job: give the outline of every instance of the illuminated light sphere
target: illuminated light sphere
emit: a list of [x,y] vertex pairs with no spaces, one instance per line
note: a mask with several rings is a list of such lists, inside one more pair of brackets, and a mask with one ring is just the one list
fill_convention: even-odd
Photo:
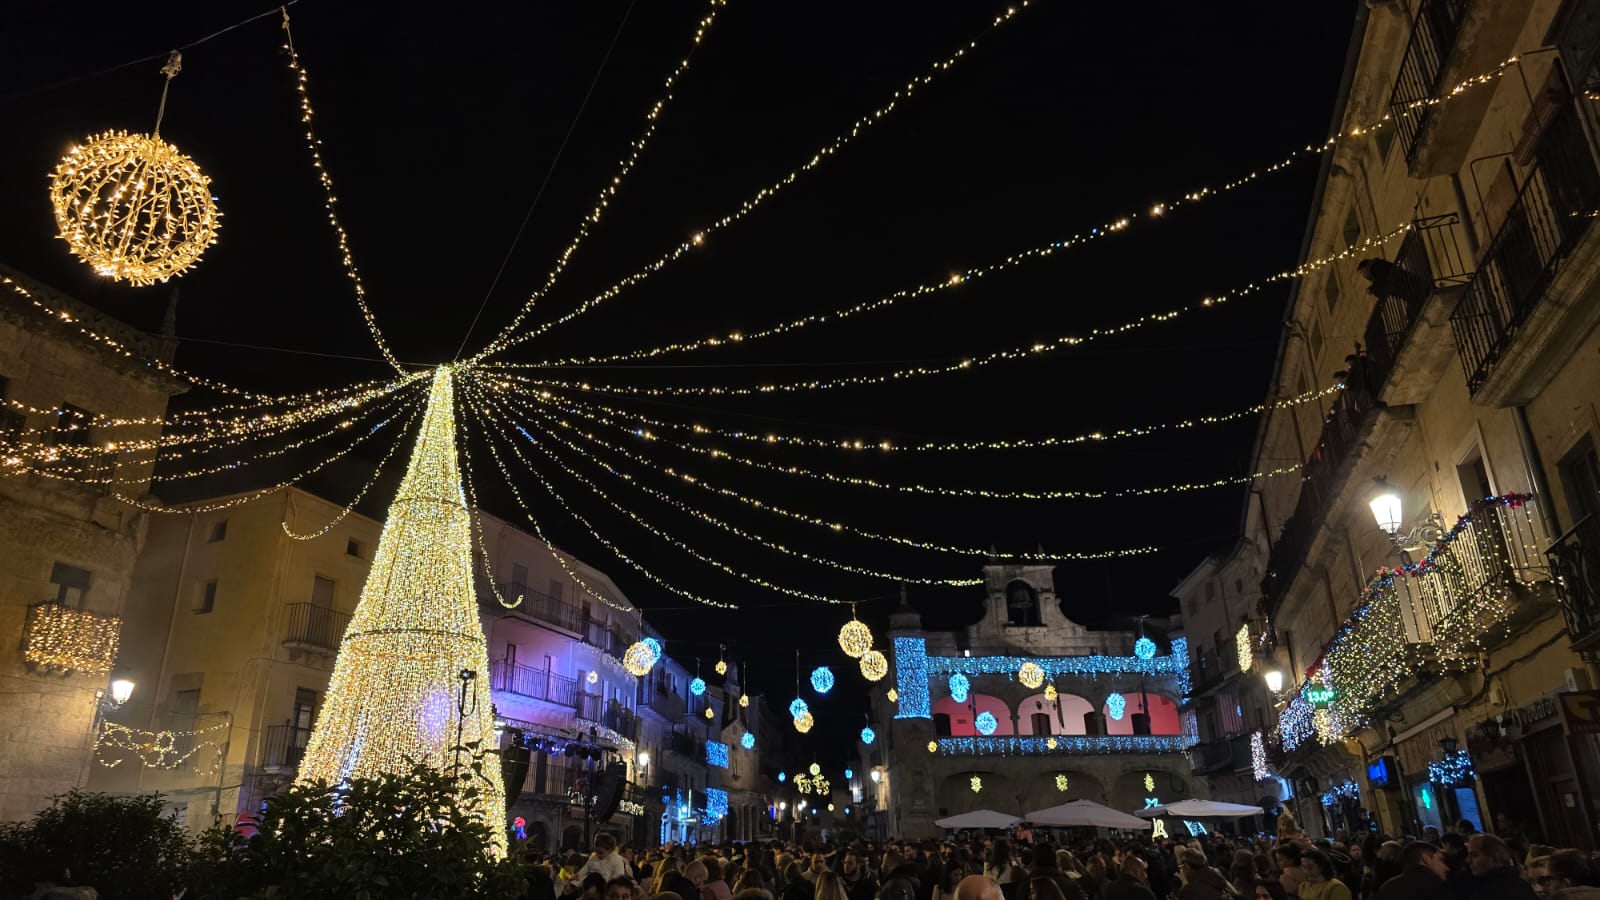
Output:
[[892,703],[897,703],[899,698],[897,690],[895,688],[891,687],[886,694],[887,699]]
[[821,774],[821,770],[820,765],[814,762],[808,768],[809,773],[813,776],[817,776]]
[[1121,721],[1125,713],[1126,701],[1123,695],[1114,691],[1106,699],[1106,708],[1108,713],[1113,720]]
[[927,745],[927,749],[929,753],[936,753],[938,750],[938,745],[937,741],[932,741],[930,740]]
[[1045,675],[1044,670],[1036,663],[1029,661],[1022,664],[1018,672],[1018,679],[1026,688],[1037,689],[1044,683]]
[[586,674],[586,682],[592,685],[598,683],[599,678],[598,671],[592,670]]
[[795,718],[794,723],[796,730],[803,735],[811,730],[815,723],[814,717],[808,711],[802,715]]
[[827,805],[827,810],[831,812],[835,811],[835,806],[832,802]]
[[50,197],[60,235],[72,252],[101,275],[140,286],[164,282],[189,270],[215,240],[221,219],[206,176],[195,161],[156,136],[114,131],[91,137],[85,144],[74,146],[58,164],[50,178]]
[[949,678],[948,683],[951,699],[959,703],[963,703],[967,701],[970,684],[969,680],[963,673],[953,673]]
[[[452,767],[451,746],[475,743],[494,748],[495,719],[490,691],[488,650],[478,607],[472,556],[472,514],[466,504],[457,452],[453,370],[443,366],[435,373],[426,409],[409,462],[392,505],[347,632],[340,643],[329,685],[296,776],[300,784],[339,783],[346,779],[405,774],[420,761],[442,771]],[[504,790],[500,766],[490,764],[474,780],[481,789],[478,813],[491,828],[494,856],[504,855]],[[465,692],[465,713],[457,703]],[[462,681],[462,672],[477,674]]]
[[1052,701],[1057,700],[1059,693],[1056,687],[1052,684],[1045,686],[1044,695],[1047,700]]
[[781,784],[787,781],[787,773],[779,771],[777,779]]
[[700,696],[704,694],[707,686],[705,682],[702,678],[696,677],[689,684],[689,690],[695,696]]
[[715,670],[718,675],[726,675],[729,667],[725,661],[719,659],[715,666]]
[[714,718],[714,711],[712,707],[708,705],[705,709],[704,713],[704,717],[708,720]]
[[839,632],[838,641],[841,650],[852,659],[858,659],[872,649],[873,636],[869,628],[863,623],[853,618],[844,625]]
[[848,780],[853,777],[853,770],[847,768],[844,771],[844,777]]
[[1142,636],[1135,642],[1134,651],[1136,657],[1143,660],[1147,660],[1151,659],[1155,656],[1157,648],[1154,642],[1149,637]]
[[810,682],[814,690],[820,694],[826,694],[834,685],[835,679],[831,670],[825,666],[819,666],[810,674]]
[[808,704],[801,698],[797,697],[791,701],[788,708],[792,717],[797,718],[809,711]]
[[979,793],[982,789],[982,782],[981,777],[975,775],[970,778],[970,787],[973,793]]
[[860,733],[860,737],[863,744],[870,745],[874,743],[876,736],[875,732],[869,727],[864,727]]
[[1055,777],[1055,783],[1056,789],[1060,792],[1066,792],[1069,788],[1069,780],[1067,775],[1058,773]]
[[653,637],[646,637],[642,639],[642,643],[646,644],[652,651],[658,660],[665,651],[660,641]]
[[994,734],[998,727],[998,720],[991,712],[985,711],[979,714],[974,721],[975,726],[980,733],[986,736]]
[[[884,654],[876,650],[870,650],[861,656],[859,664],[862,675],[869,681],[875,682],[880,680],[888,674],[888,663]],[[896,701],[898,694],[891,689],[891,702]]]
[[747,708],[749,705],[749,698],[747,694],[742,694],[739,696],[738,705],[742,708]]
[[756,741],[753,733],[745,732],[740,739],[740,744],[744,749],[749,750],[754,749]]
[[625,652],[623,658],[623,666],[630,674],[641,677],[649,673],[659,658],[659,651],[647,640],[633,643]]

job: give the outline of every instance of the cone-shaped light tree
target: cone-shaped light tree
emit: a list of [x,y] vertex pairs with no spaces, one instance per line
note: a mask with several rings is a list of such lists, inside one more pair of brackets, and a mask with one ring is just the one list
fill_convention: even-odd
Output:
[[[495,747],[485,636],[480,625],[471,564],[471,525],[457,456],[452,371],[441,367],[435,374],[424,420],[398,493],[389,511],[369,574],[339,650],[326,699],[315,725],[297,778],[336,784],[353,777],[406,772],[417,761],[445,770],[468,771],[470,756],[452,751],[459,741]],[[499,762],[491,757],[483,772],[481,812],[499,840],[504,828],[504,791]]]

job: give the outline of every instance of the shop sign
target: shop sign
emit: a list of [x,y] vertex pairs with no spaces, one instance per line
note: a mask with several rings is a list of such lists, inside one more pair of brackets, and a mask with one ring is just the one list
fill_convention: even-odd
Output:
[[1600,734],[1600,690],[1561,692],[1556,695],[1560,710],[1564,731],[1568,734]]

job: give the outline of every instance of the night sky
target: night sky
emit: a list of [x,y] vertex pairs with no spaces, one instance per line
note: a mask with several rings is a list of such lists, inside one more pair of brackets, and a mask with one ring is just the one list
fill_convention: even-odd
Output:
[[[642,266],[805,160],[932,62],[981,35],[979,48],[814,172],[683,260],[582,317],[508,353],[523,362],[606,353],[764,326],[938,280],[1243,175],[1327,135],[1355,3],[1089,4],[1037,0],[1009,25],[988,28],[1004,3],[733,3],[721,11],[636,170],[533,321],[562,313]],[[483,346],[539,283],[637,133],[706,7],[692,2],[436,5],[415,10],[303,0],[290,9],[344,223],[381,327],[401,360],[424,365],[451,359],[482,303],[467,351]],[[161,132],[209,171],[225,217],[219,242],[181,282],[179,367],[277,393],[385,375],[356,310],[309,163],[275,13],[186,50]],[[915,364],[936,365],[1114,324],[1245,284],[1295,265],[1319,161],[1308,158],[1230,194],[1003,274],[792,335],[621,366],[548,369],[535,377],[599,384],[740,386],[881,373]],[[1282,285],[1243,301],[1030,360],[876,386],[735,400],[706,396],[606,402],[659,419],[868,442],[1061,436],[1232,411],[1264,400],[1288,287]],[[150,129],[160,92],[159,55],[266,9],[238,3],[42,4],[10,11],[0,38],[0,98],[9,127],[0,154],[0,259],[142,328],[156,328],[172,287],[122,288],[95,278],[55,237],[45,177],[72,141],[108,128]],[[1154,557],[1059,565],[1055,579],[1067,616],[1090,625],[1171,611],[1174,583],[1237,534],[1243,487],[1112,500],[1028,502],[927,497],[836,485],[704,459],[596,427],[595,434],[742,494],[867,529],[968,547],[1063,551],[1159,544]],[[639,528],[554,466],[551,483],[619,547],[670,582],[745,607],[734,613],[705,610],[665,591],[619,562],[522,472],[522,493],[554,540],[610,574],[668,637],[673,655],[712,661],[720,641],[751,661],[756,686],[787,696],[795,652],[841,671],[841,699],[818,704],[817,743],[859,726],[859,679],[832,641],[844,615],[716,572]],[[1127,489],[1246,474],[1255,423],[1069,449],[913,455],[708,443],[764,460],[892,482],[1001,489]],[[549,445],[628,508],[707,554],[764,579],[863,603],[861,616],[880,628],[900,588],[891,581],[850,576],[761,548],[672,510],[556,445]],[[976,577],[983,559],[917,551],[802,526],[640,471],[640,479],[739,527],[812,554],[906,575]],[[975,620],[982,589],[912,587],[910,598],[936,628]],[[467,423],[483,505],[514,522],[524,518],[489,462],[482,423]],[[347,500],[362,479],[352,474],[330,489]],[[179,407],[217,402],[196,390]],[[83,78],[148,54],[157,59]]]

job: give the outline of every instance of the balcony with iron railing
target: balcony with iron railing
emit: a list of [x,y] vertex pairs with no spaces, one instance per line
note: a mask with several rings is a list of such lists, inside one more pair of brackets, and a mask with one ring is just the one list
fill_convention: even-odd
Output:
[[1425,102],[1439,93],[1446,62],[1455,46],[1469,0],[1423,0],[1413,21],[1410,39],[1404,52],[1389,102],[1389,109],[1402,150],[1408,162],[1415,160],[1435,107]]
[[1598,124],[1589,101],[1563,94],[1558,102],[1545,100],[1546,112],[1532,115],[1538,136],[1522,152],[1527,164],[1515,197],[1483,253],[1475,274],[1451,319],[1457,352],[1475,402],[1499,405],[1527,402],[1553,375],[1600,316],[1600,302],[1587,295],[1600,259],[1600,242],[1590,236],[1600,199],[1600,175],[1590,131]]
[[343,634],[351,619],[350,615],[313,602],[303,602],[288,605],[288,624],[282,643],[292,650],[302,650],[328,655],[336,653]]
[[576,634],[584,634],[583,610],[577,605],[563,598],[532,589],[523,584],[512,582],[498,583],[495,588],[506,603],[513,603],[512,613],[526,616]]
[[1472,265],[1460,214],[1448,213],[1414,220],[1393,261],[1375,260],[1371,262],[1371,290],[1376,299],[1365,330],[1366,376],[1376,397],[1390,405],[1420,403],[1430,395],[1450,359],[1449,319],[1472,276]]
[[1187,750],[1193,773],[1197,775],[1219,774],[1250,770],[1251,764],[1249,736],[1240,735],[1229,738],[1198,743]]
[[543,701],[576,710],[579,702],[578,684],[575,679],[559,675],[544,669],[515,665],[502,658],[490,662],[491,690],[503,691],[531,699]]
[[258,765],[263,771],[271,773],[285,773],[294,771],[303,759],[310,737],[311,729],[287,723],[263,728],[259,749]]
[[636,696],[636,710],[641,713],[650,715],[664,723],[674,725],[682,721],[685,713],[685,701],[681,696],[670,690],[664,682],[653,682],[649,679],[641,679],[638,685]]
[[68,606],[53,600],[28,606],[22,645],[23,658],[28,665],[48,671],[75,672],[93,675],[104,675],[110,672],[118,656],[122,622],[119,617]]
[[1600,645],[1600,514],[1591,514],[1580,521],[1548,547],[1547,553],[1574,650],[1580,652],[1592,651]]

